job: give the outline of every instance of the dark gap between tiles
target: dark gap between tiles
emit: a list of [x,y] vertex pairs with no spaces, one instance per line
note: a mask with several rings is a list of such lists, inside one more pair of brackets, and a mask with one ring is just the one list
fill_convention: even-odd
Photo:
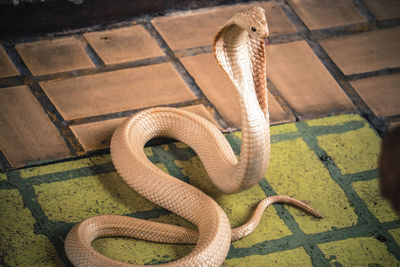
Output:
[[82,36],[84,35],[80,35],[76,36],[78,40],[85,43],[84,49],[86,53],[97,68],[104,67],[106,65],[101,58],[95,51],[88,41]]
[[[344,92],[349,98],[362,115],[368,119],[381,136],[388,130],[388,129],[383,119],[380,118],[375,115],[370,108],[362,99],[356,91],[346,79],[345,75],[329,56],[319,43],[317,40],[311,38],[311,31],[307,30],[307,31],[300,33],[305,41],[306,41],[316,55],[341,87]],[[291,20],[294,25],[299,29],[307,29],[305,24],[293,9],[290,5],[286,4],[284,10],[286,14]]]
[[73,119],[65,122],[70,126],[102,121],[103,121],[120,118],[128,117],[139,112],[150,108],[163,107],[170,107],[179,108],[191,106],[200,104],[207,105],[207,104],[204,99],[196,99],[194,100],[190,100],[177,103],[166,104],[162,105],[152,106],[141,108],[131,110],[127,110],[119,112],[104,114],[89,117]]
[[144,27],[156,41],[158,44],[171,59],[173,65],[181,77],[192,91],[198,98],[203,99],[207,102],[207,106],[212,108],[214,112],[213,116],[223,129],[227,128],[227,124],[226,124],[218,110],[204,94],[193,78],[180,61],[173,51],[168,45],[166,41],[163,39],[161,35],[156,29],[151,22],[149,22],[143,25]]
[[369,9],[364,1],[365,0],[352,0],[353,5],[354,5],[361,14],[369,21],[374,21],[378,20],[376,18]]
[[57,131],[58,131],[65,142],[72,155],[76,155],[83,152],[84,150],[81,144],[78,142],[73,133],[66,124],[62,117],[58,111],[43,90],[38,83],[33,77],[29,70],[17,52],[14,47],[6,47],[9,56],[14,63],[18,63],[17,67],[21,74],[23,79],[35,98],[37,99],[46,114],[56,127]]

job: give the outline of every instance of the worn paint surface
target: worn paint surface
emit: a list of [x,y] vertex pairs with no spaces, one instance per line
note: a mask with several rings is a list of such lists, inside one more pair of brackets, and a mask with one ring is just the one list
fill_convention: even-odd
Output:
[[[326,216],[323,220],[316,219],[294,208],[277,203],[266,211],[258,228],[253,234],[241,240],[233,242],[224,266],[351,266],[355,265],[372,266],[400,266],[400,221],[387,202],[380,197],[378,187],[377,159],[379,150],[380,138],[363,118],[358,115],[350,114],[309,121],[273,126],[271,130],[271,159],[269,169],[260,184],[242,193],[231,195],[223,195],[212,185],[199,159],[187,145],[178,143],[146,148],[145,153],[152,162],[163,171],[198,187],[216,199],[227,214],[233,227],[244,223],[258,202],[269,195],[283,194],[298,198],[318,209]],[[0,265],[11,266],[55,266],[70,265],[63,248],[65,235],[75,223],[89,216],[101,214],[122,214],[139,218],[193,227],[190,223],[150,203],[126,186],[115,171],[109,154],[19,170],[0,174]],[[193,245],[181,245],[159,244],[128,238],[102,238],[93,243],[94,247],[107,256],[127,262],[143,264],[154,264],[166,262],[182,257],[193,249]],[[240,131],[225,135],[237,154],[240,149]]]

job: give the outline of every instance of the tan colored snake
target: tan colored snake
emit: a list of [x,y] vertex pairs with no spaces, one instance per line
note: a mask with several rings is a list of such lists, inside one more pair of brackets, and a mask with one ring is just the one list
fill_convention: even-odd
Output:
[[283,202],[297,206],[320,218],[323,216],[302,202],[285,196],[273,196],[265,199],[259,204],[250,220],[242,226],[232,230],[226,215],[216,202],[198,189],[179,180],[160,170],[149,161],[143,151],[144,145],[148,140],[161,136],[179,140],[187,144],[195,150],[214,184],[224,193],[233,193],[247,189],[256,184],[264,177],[269,159],[270,146],[269,120],[265,68],[265,47],[264,38],[269,34],[264,9],[256,7],[235,14],[214,36],[213,49],[215,57],[232,81],[236,89],[241,108],[242,126],[242,143],[239,161],[224,136],[213,124],[194,114],[177,109],[167,108],[152,108],[139,113],[126,120],[114,133],[111,144],[111,155],[115,167],[125,182],[140,194],[152,202],[182,217],[197,226],[198,231],[190,230],[182,227],[136,219],[122,216],[104,215],[89,218],[74,226],[68,234],[65,243],[66,254],[75,266],[122,266],[131,265],[108,258],[98,252],[91,246],[91,242],[97,238],[108,236],[126,236],[158,242],[177,243],[196,243],[195,248],[187,256],[165,265],[172,266],[220,266],[228,253],[230,242],[244,237],[251,233],[259,223],[264,209],[272,203]]

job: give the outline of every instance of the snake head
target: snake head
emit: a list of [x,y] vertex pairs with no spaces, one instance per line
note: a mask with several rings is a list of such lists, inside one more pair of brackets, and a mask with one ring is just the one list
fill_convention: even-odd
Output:
[[261,38],[266,38],[269,34],[268,25],[266,21],[265,10],[260,7],[252,7],[252,8],[242,11],[236,14],[233,18],[236,24],[248,32],[249,35],[254,37]]

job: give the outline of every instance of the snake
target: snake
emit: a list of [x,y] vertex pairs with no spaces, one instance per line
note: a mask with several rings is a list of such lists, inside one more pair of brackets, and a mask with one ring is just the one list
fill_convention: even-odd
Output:
[[74,225],[65,238],[65,253],[74,266],[138,266],[106,257],[90,245],[94,240],[102,237],[123,236],[157,242],[181,244],[195,244],[193,250],[183,257],[165,264],[165,266],[221,266],[227,255],[231,242],[249,235],[257,226],[265,209],[273,203],[281,202],[293,205],[319,218],[324,218],[320,213],[303,202],[287,196],[270,196],[261,201],[255,209],[250,219],[241,226],[232,230],[226,214],[217,202],[199,189],[166,173],[150,162],[144,151],[144,146],[148,141],[158,137],[166,137],[181,141],[189,146],[196,152],[213,184],[223,193],[230,194],[246,190],[259,183],[264,176],[268,165],[270,154],[270,137],[266,71],[266,38],[269,34],[265,10],[259,6],[237,12],[219,29],[213,38],[212,47],[213,53],[218,63],[231,80],[236,90],[235,94],[240,104],[242,140],[239,159],[237,158],[225,136],[214,124],[199,115],[180,109],[168,107],[158,107],[147,109],[133,115],[120,124],[113,134],[110,146],[111,157],[116,170],[122,178],[131,188],[150,201],[194,224],[198,229],[189,229],[184,227],[117,215],[96,215]]

